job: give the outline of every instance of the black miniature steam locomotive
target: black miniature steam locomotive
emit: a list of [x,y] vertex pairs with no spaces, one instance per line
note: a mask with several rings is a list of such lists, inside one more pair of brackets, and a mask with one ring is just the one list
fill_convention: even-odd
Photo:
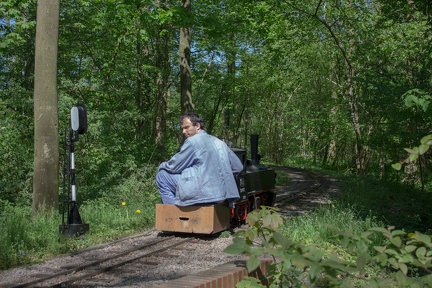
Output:
[[274,190],[275,186],[276,174],[274,170],[265,166],[260,163],[260,156],[258,153],[258,135],[251,135],[250,141],[251,143],[251,159],[247,159],[246,154],[246,149],[232,149],[244,164],[244,170],[236,177],[240,195],[240,199],[235,203],[235,207],[232,212],[232,225],[244,223],[248,213],[253,210],[258,209],[262,206],[273,206],[275,201],[276,196]]

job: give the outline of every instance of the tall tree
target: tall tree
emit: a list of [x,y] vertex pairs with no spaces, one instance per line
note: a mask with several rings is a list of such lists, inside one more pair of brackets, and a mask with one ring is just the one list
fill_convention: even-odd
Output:
[[[171,71],[170,62],[170,53],[172,38],[171,33],[168,32],[172,26],[171,21],[160,21],[160,25],[155,25],[156,34],[155,38],[155,66],[158,70],[156,81],[157,86],[156,93],[156,104],[155,139],[156,147],[159,155],[165,159],[166,159],[166,155],[163,154],[166,152],[165,146],[166,148],[167,114],[170,83],[169,79]],[[162,11],[159,13],[168,14],[169,1],[164,1],[158,0],[157,2]]]
[[182,113],[194,110],[194,106],[192,100],[192,80],[190,63],[191,63],[190,57],[191,51],[191,43],[190,24],[191,0],[182,0],[182,4],[186,16],[184,23],[180,29],[179,51],[180,63],[180,69],[181,91],[181,109]]
[[58,34],[59,22],[59,0],[39,0],[37,8],[36,40],[35,49],[34,114],[34,165],[33,188],[33,200],[32,205],[33,213],[58,207],[58,194],[59,190],[58,181],[59,174],[58,163],[59,158],[58,131],[57,66]]

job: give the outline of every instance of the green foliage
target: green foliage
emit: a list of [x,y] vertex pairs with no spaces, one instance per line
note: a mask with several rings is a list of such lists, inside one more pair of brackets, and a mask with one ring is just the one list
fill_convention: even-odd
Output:
[[420,89],[413,89],[408,91],[403,95],[405,106],[410,107],[414,107],[418,109],[420,109],[424,112],[425,112],[429,109],[429,105],[432,99],[432,96],[428,93],[425,92]]
[[0,13],[2,20],[2,22],[6,20],[14,20],[9,24],[13,27],[7,27],[10,29],[5,29],[6,33],[0,33],[0,50],[2,55],[8,55],[10,51],[22,45],[25,45],[28,40],[26,32],[27,33],[35,28],[36,21],[30,15],[36,12],[36,0],[26,0],[24,1],[0,1]]
[[[408,234],[408,238],[404,238],[405,232],[401,230],[387,229],[379,227],[370,228],[360,234],[355,234],[350,231],[340,231],[336,233],[341,240],[341,245],[356,257],[351,261],[345,261],[336,254],[323,252],[313,246],[305,246],[289,239],[278,232],[278,226],[281,222],[281,218],[273,209],[265,207],[259,211],[255,210],[248,217],[249,228],[236,234],[233,244],[226,248],[227,253],[237,254],[242,253],[248,255],[247,267],[250,272],[259,266],[259,257],[266,255],[273,258],[269,279],[271,287],[303,287],[307,286],[354,287],[354,283],[363,287],[388,287],[388,285],[394,285],[398,287],[424,287],[424,285],[432,286],[432,278],[430,274],[432,267],[431,236],[419,233]],[[365,274],[365,269],[370,266],[379,267],[387,273],[378,275],[360,276]],[[377,235],[386,238],[383,246],[374,245],[370,238]],[[263,287],[254,280],[247,279],[244,285],[255,285],[253,287]]]
[[407,231],[419,231],[423,233],[429,233],[430,225],[432,220],[431,215],[432,204],[429,193],[423,193],[420,189],[408,184],[402,184],[398,181],[380,180],[373,177],[359,177],[351,175],[342,177],[339,186],[341,192],[336,204],[337,206],[348,207],[352,206],[356,209],[356,214],[363,219],[374,216],[378,225],[388,226],[392,225]]
[[[299,242],[305,245],[314,245],[322,247],[332,250],[338,250],[337,246],[339,243],[335,236],[335,232],[333,227],[338,227],[339,230],[346,231],[351,231],[355,236],[370,228],[380,225],[385,225],[376,219],[377,217],[370,215],[361,215],[354,206],[344,205],[336,201],[329,201],[328,205],[316,207],[313,212],[304,214],[299,217],[290,217],[286,219],[279,229],[283,235],[288,235],[294,241]],[[381,239],[377,238],[374,243],[380,243]]]
[[[152,166],[137,168],[126,177],[113,186],[110,190],[100,194],[105,196],[94,199],[80,199],[83,204],[79,206],[79,211],[84,222],[90,224],[90,231],[80,238],[65,239],[59,235],[59,225],[63,222],[61,217],[56,210],[49,214],[33,216],[31,214],[31,205],[16,206],[13,201],[0,200],[0,270],[25,264],[36,263],[56,255],[72,251],[142,231],[154,225],[155,204],[160,200],[154,180],[155,168]],[[87,195],[83,191],[89,188],[78,186],[78,197]]]
[[[216,135],[222,135],[239,146],[249,147],[248,134],[260,134],[260,153],[264,159],[279,163],[312,163],[350,172],[356,171],[352,161],[356,139],[351,120],[352,110],[346,92],[349,83],[359,106],[361,143],[368,173],[392,173],[385,169],[398,155],[396,147],[411,147],[411,133],[429,134],[430,116],[414,114],[414,110],[425,110],[430,99],[430,25],[425,4],[412,5],[397,3],[402,9],[392,10],[388,1],[330,3],[317,7],[315,1],[266,1],[246,3],[232,0],[221,2],[207,0],[194,3],[192,14],[186,16],[178,1],[166,1],[163,5],[136,1],[62,0],[60,19],[58,77],[60,132],[67,126],[70,107],[77,103],[86,104],[89,115],[89,131],[77,144],[77,177],[80,200],[105,197],[137,168],[166,159],[178,147],[176,123],[179,111],[178,42],[178,28],[186,23],[191,25],[194,32],[192,40],[193,93],[192,99],[197,111],[206,118],[209,131]],[[1,1],[0,50],[4,52],[0,58],[0,126],[2,130],[0,155],[6,164],[0,169],[2,198],[27,203],[31,194],[32,158],[32,98],[36,0]],[[347,78],[341,54],[327,30],[317,19],[329,21],[341,47],[346,47],[346,55],[356,73],[351,80]],[[155,151],[155,135],[160,135],[164,139]],[[407,109],[397,101],[402,96],[411,107]],[[166,128],[155,123],[160,116],[166,121]],[[162,96],[167,96],[166,108],[157,106],[164,101]]]
[[[357,265],[358,269],[362,269],[367,265],[375,265],[387,270],[387,279],[372,278],[367,282],[379,285],[375,287],[385,287],[390,284],[400,287],[432,287],[432,278],[431,274],[432,270],[432,250],[431,236],[419,232],[407,234],[404,230],[395,230],[393,226],[387,229],[380,227],[375,227],[368,230],[359,237],[353,237],[346,232],[341,236],[343,245],[357,254]],[[363,247],[370,242],[369,238],[374,232],[384,236],[387,240],[384,246],[374,246],[374,250],[378,253],[370,254]]]
[[[413,89],[408,91],[403,95],[405,106],[409,107],[413,107],[417,110],[420,110],[426,113],[429,109],[429,105],[432,99],[432,96],[428,93],[425,92],[420,89]],[[425,154],[429,149],[432,144],[432,133],[423,137],[420,142],[420,145],[412,148],[404,148],[410,154],[406,159],[398,163],[391,164],[395,170],[399,170],[402,168],[402,164],[407,163],[405,164],[413,163],[421,156]]]
[[248,255],[247,267],[250,272],[259,266],[259,257],[263,255],[269,255],[273,258],[274,262],[271,266],[269,279],[271,283],[271,287],[299,287],[306,284],[304,272],[308,271],[308,280],[312,283],[323,281],[322,275],[325,271],[325,281],[333,284],[338,283],[338,275],[345,274],[354,269],[353,265],[346,262],[338,261],[336,254],[325,258],[323,253],[313,246],[304,246],[285,237],[277,230],[278,226],[282,221],[281,217],[271,208],[264,207],[264,209],[250,213],[247,219],[248,224],[251,225],[247,230],[237,233],[235,238],[233,244],[226,248],[225,252],[230,253],[244,253]]
[[[198,1],[189,17],[185,17],[178,1],[165,1],[162,6],[148,1],[64,0],[61,4],[58,65],[59,129],[61,134],[68,125],[70,107],[77,103],[84,103],[88,108],[89,129],[76,145],[76,158],[78,197],[84,213],[93,223],[100,223],[86,212],[94,204],[102,214],[104,209],[120,214],[119,202],[127,202],[129,217],[138,209],[151,211],[151,205],[158,200],[154,179],[156,164],[176,151],[178,134],[177,120],[179,108],[178,45],[178,27],[185,23],[193,25],[192,47],[193,91],[192,99],[197,111],[205,117],[212,134],[227,134],[227,139],[247,148],[250,133],[259,133],[261,159],[281,163],[312,164],[350,173],[356,171],[353,162],[357,140],[369,174],[399,177],[389,166],[399,156],[398,147],[413,147],[412,135],[430,135],[431,109],[431,23],[427,1],[413,5],[405,1],[341,1],[331,2],[301,1]],[[31,201],[33,154],[33,110],[32,105],[36,0],[11,1],[0,1],[0,71],[0,158],[3,164],[0,168],[0,208],[11,205],[28,206]],[[383,219],[398,219],[393,222],[404,227],[419,227],[420,231],[427,231],[430,198],[422,198],[424,206],[413,200],[412,190],[389,183],[387,188],[380,186],[365,191],[357,182],[351,188],[360,213],[369,215],[369,207],[375,208]],[[430,137],[408,151],[410,164],[430,155]],[[356,138],[351,116],[358,112],[361,139]],[[155,122],[159,117],[166,120],[167,128],[156,126]],[[355,73],[348,78],[344,56]],[[106,215],[108,222],[119,229],[123,225]],[[332,35],[317,19],[331,23]],[[160,146],[155,143],[156,134],[164,138]],[[325,237],[327,230],[317,232],[317,237]],[[358,111],[352,108],[353,99],[358,105]],[[412,206],[400,206],[399,199]],[[353,98],[347,97],[347,91],[353,91]],[[345,48],[345,55],[341,54],[339,47]],[[397,191],[391,196],[386,189]],[[409,107],[403,107],[401,96]],[[167,100],[166,107],[157,106]],[[136,217],[131,223],[141,223]]]
[[405,149],[409,154],[409,156],[404,160],[400,162],[392,164],[392,166],[395,170],[399,170],[402,168],[402,164],[407,163],[411,163],[415,162],[418,158],[426,153],[432,145],[432,134],[423,137],[420,142],[420,145],[412,148],[405,148]]
[[0,230],[0,269],[6,269],[10,267],[27,264],[40,261],[42,259],[53,255],[59,253],[58,249],[60,249],[58,226],[61,222],[57,212],[53,211],[50,213],[33,218],[31,214],[31,207],[22,208],[3,203],[2,207],[2,212],[0,215],[0,224],[2,228]]
[[90,224],[92,234],[110,238],[126,232],[138,231],[150,227],[154,222],[154,205],[147,205],[144,199],[139,202],[119,202],[115,205],[110,203],[105,199],[97,199],[99,200],[88,201],[81,205],[80,212],[82,217],[86,223]]
[[0,113],[1,117],[0,124],[0,158],[3,165],[0,166],[0,199],[5,200],[22,205],[29,205],[31,202],[32,175],[33,165],[33,111],[31,97],[29,93],[14,83],[11,83],[11,87],[4,89],[0,89]]

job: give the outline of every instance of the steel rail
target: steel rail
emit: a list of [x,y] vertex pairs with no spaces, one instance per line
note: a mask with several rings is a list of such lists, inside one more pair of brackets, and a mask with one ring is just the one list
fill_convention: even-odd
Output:
[[[63,276],[86,269],[93,266],[99,265],[105,262],[111,261],[129,254],[134,252],[140,250],[151,247],[169,240],[175,238],[173,235],[164,239],[155,241],[149,244],[142,245],[122,252],[110,257],[105,258],[100,260],[94,261],[72,268],[47,276],[36,279],[25,283],[21,283],[16,285],[9,286],[9,288],[18,288],[29,287],[33,285],[45,282],[61,276]],[[170,246],[177,246],[189,240],[185,240],[180,243],[176,243]],[[165,250],[159,249],[163,251]],[[52,287],[52,285],[49,286]]]
[[173,248],[181,245],[184,243],[189,241],[189,239],[186,239],[179,242],[148,253],[123,261],[101,268],[96,268],[97,270],[92,271],[86,274],[69,279],[65,281],[61,281],[51,286],[60,288],[63,287],[67,287],[66,284],[71,284],[78,281],[90,278],[103,273],[108,272],[114,269],[127,264],[141,259],[147,257],[154,255],[158,253],[166,251]]

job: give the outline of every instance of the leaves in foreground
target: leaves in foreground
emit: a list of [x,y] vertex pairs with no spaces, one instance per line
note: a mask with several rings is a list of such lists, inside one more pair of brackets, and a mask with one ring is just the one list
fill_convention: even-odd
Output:
[[[341,239],[341,245],[355,257],[355,261],[347,261],[340,259],[338,255],[325,253],[312,246],[304,246],[289,239],[277,232],[279,226],[282,222],[281,216],[272,207],[264,207],[250,213],[247,220],[250,228],[236,233],[233,244],[226,248],[225,252],[232,254],[248,254],[247,268],[249,272],[258,268],[262,257],[271,257],[273,262],[270,268],[268,280],[270,287],[304,287],[312,285],[335,287],[354,287],[354,283],[363,287],[387,287],[392,284],[398,287],[432,287],[432,245],[431,236],[416,232],[407,234],[401,230],[395,230],[393,226],[388,228],[378,227],[371,228],[360,235],[355,235],[350,231],[335,231],[335,235]],[[257,279],[247,278],[237,287],[264,287]],[[367,274],[364,269],[369,266],[373,266],[385,273],[378,276],[358,276]],[[382,235],[385,239],[383,246],[373,246],[371,239],[376,234]]]

